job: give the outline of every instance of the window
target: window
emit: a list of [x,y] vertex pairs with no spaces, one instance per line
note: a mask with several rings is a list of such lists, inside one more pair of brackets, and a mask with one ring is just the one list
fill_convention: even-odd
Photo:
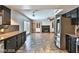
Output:
[[37,28],[40,28],[40,23],[37,23]]

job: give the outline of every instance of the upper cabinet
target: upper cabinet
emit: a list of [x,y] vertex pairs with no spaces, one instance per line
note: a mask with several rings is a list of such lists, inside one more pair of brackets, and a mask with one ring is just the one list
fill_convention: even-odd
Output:
[[71,17],[71,13],[69,11],[67,14],[66,12],[66,17],[70,18]]
[[11,10],[8,8],[4,6],[0,5],[0,25],[10,25],[11,17]]
[[71,19],[71,24],[74,25],[79,25],[79,8],[76,8],[74,9],[62,15],[62,16],[65,15],[65,17],[67,17]]
[[77,19],[78,15],[78,9],[77,8],[75,9],[69,12],[71,12],[71,24],[74,25],[78,25],[78,17]]
[[79,23],[79,6],[78,9],[78,18],[77,16],[78,20],[78,25]]

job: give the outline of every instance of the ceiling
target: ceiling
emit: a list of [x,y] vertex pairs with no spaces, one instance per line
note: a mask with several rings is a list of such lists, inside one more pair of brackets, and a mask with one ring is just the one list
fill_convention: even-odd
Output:
[[56,9],[45,9],[41,10],[23,10],[19,12],[21,12],[25,15],[34,20],[45,20],[49,18],[47,17],[54,17],[54,16]]
[[[62,14],[67,12],[79,6],[79,5],[5,5],[8,7],[21,13],[33,20],[43,20],[47,19],[47,18],[52,16],[52,17],[56,14],[58,13],[56,12],[60,13],[58,11],[62,11],[60,12]],[[33,17],[33,15],[34,15],[34,16]]]

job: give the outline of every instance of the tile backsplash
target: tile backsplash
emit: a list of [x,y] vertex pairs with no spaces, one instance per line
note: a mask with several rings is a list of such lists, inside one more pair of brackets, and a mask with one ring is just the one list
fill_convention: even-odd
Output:
[[15,31],[19,31],[19,25],[0,25],[0,35],[2,32],[5,33]]

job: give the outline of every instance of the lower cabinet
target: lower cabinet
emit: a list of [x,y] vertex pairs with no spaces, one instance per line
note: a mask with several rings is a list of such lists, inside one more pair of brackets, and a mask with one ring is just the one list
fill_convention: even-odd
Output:
[[23,40],[25,43],[26,39],[26,32],[23,32],[23,34],[24,38],[23,36],[24,40]]
[[16,38],[17,42],[17,48],[20,48],[22,44],[22,35],[20,33],[19,36],[18,34]]
[[66,35],[66,50],[70,53],[76,53],[76,37],[71,37],[73,36]]
[[8,39],[4,41],[4,52],[10,52],[8,53],[12,52],[15,52],[17,47],[16,44],[16,36],[9,38]]
[[23,45],[26,40],[26,33],[24,31],[22,34],[21,40],[22,38],[22,43]]
[[70,48],[71,52],[70,50],[71,53],[76,53],[76,38],[72,37],[71,38]]
[[69,53],[70,51],[70,39],[69,35],[66,35],[66,49]]
[[26,37],[26,32],[21,33],[19,34],[6,39],[5,41],[4,39],[4,52],[7,53],[14,53],[25,43]]

